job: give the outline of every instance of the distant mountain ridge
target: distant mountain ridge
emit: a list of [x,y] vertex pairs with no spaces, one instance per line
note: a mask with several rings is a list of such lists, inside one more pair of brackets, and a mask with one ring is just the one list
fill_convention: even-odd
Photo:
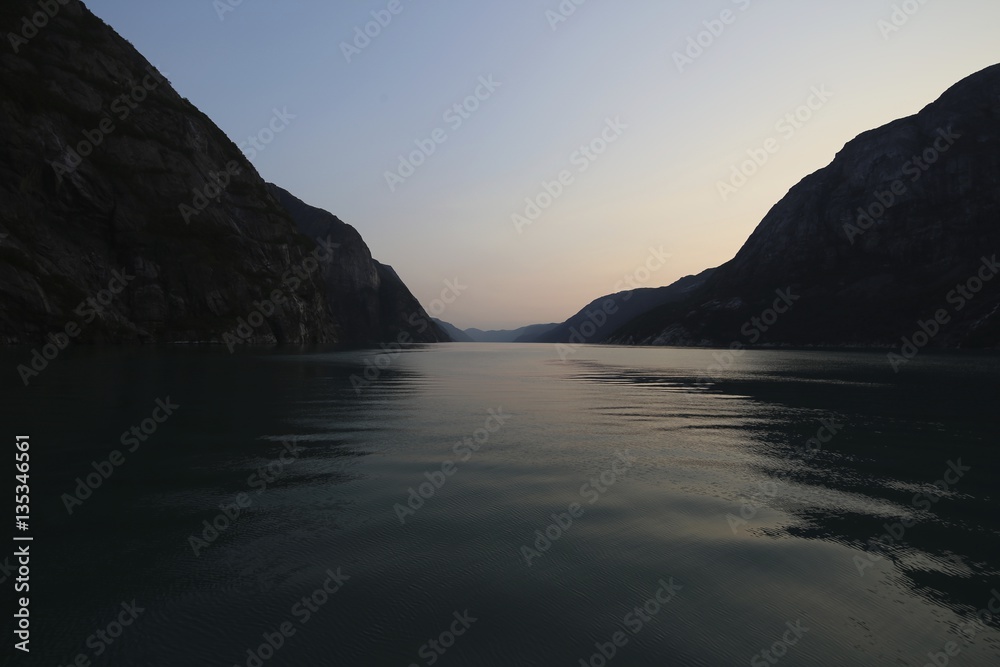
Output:
[[492,330],[486,331],[475,328],[463,330],[450,323],[435,318],[436,323],[456,342],[497,343],[526,342],[519,339],[527,337],[534,337],[558,325],[554,324],[542,324],[530,325],[512,330]]
[[491,330],[485,331],[474,328],[465,330],[465,333],[469,336],[476,342],[507,343],[516,342],[527,342],[521,339],[532,339],[558,325],[553,324],[542,324],[530,325],[512,330]]
[[463,330],[452,324],[436,318],[433,320],[441,329],[445,331],[452,340],[454,342],[470,343],[476,341]]
[[518,338],[516,342],[594,344],[606,341],[620,328],[637,317],[665,304],[679,302],[705,283],[715,270],[709,269],[697,275],[683,277],[671,285],[657,288],[641,288],[604,296],[594,300],[566,321],[545,331],[525,334]]

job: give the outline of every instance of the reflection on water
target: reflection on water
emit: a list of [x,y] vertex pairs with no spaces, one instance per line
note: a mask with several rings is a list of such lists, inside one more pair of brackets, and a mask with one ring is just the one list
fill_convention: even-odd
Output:
[[[750,664],[796,623],[808,630],[780,650],[787,665],[924,664],[951,641],[961,650],[952,664],[1000,665],[998,621],[969,625],[990,602],[1000,612],[995,380],[1000,362],[987,356],[920,357],[897,376],[881,354],[759,351],[720,365],[717,353],[701,350],[580,348],[564,363],[552,346],[448,345],[416,348],[379,360],[379,351],[276,351],[230,355],[213,350],[73,350],[24,389],[13,373],[4,382],[4,431],[32,434],[36,548],[32,604],[38,611],[35,658],[62,665],[84,652],[98,665],[247,665],[266,635],[288,621],[296,630],[264,664],[273,665],[475,665],[577,665],[613,648],[615,666]],[[117,447],[121,433],[150,415],[155,399],[169,397],[181,407],[69,516],[62,497]],[[98,655],[89,637],[134,598],[145,610],[135,625]],[[338,567],[350,579],[303,621],[302,606]],[[477,619],[442,652],[430,645],[465,611]],[[668,604],[645,607],[663,580],[680,586]],[[635,462],[610,476],[616,456],[624,452]],[[2,352],[11,369],[22,361],[15,350]],[[526,563],[524,547],[542,554]]]
[[[997,453],[993,441],[996,361],[961,357],[931,360],[933,364],[903,378],[887,372],[883,355],[827,355],[767,352],[714,382],[669,368],[664,374],[587,360],[577,379],[617,384],[626,383],[684,393],[693,407],[697,391],[740,400],[737,428],[745,439],[741,453],[752,458],[745,469],[760,476],[738,493],[737,527],[777,538],[783,535],[828,540],[870,552],[860,557],[859,568],[865,572],[883,559],[892,562],[886,573],[910,579],[904,586],[955,607],[983,605],[982,588],[998,572],[989,560],[996,555],[998,525],[995,502]],[[690,409],[680,430],[727,428],[721,414]],[[764,528],[754,518],[766,508],[779,510],[780,524]],[[985,577],[978,587],[954,580]],[[629,419],[654,419],[653,415],[630,411]],[[754,423],[745,423],[748,413],[762,417]]]

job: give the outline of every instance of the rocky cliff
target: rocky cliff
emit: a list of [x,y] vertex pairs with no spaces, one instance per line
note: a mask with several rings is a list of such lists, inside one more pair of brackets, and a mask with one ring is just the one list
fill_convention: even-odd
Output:
[[279,342],[354,342],[379,340],[387,330],[378,268],[355,230],[345,231],[340,248],[326,247],[298,231],[295,222],[233,142],[201,112],[174,91],[169,82],[129,44],[79,2],[70,0],[33,30],[25,18],[40,12],[38,3],[6,0],[0,9],[0,34],[6,35],[0,63],[0,342],[36,342],[61,331],[78,340],[96,342],[152,341]]
[[327,304],[336,322],[350,325],[338,325],[338,337],[342,342],[359,343],[370,341],[397,341],[401,334],[408,334],[414,342],[446,342],[452,339],[431,318],[392,268],[375,261],[360,234],[351,226],[325,210],[310,206],[276,185],[270,184],[269,189],[280,205],[289,212],[299,231],[321,246],[328,243],[335,245],[336,261],[324,263],[320,270],[326,289]]
[[847,144],[830,165],[800,181],[767,215],[734,259],[717,269],[704,285],[680,303],[663,306],[624,324],[610,340],[617,343],[677,345],[770,344],[852,346],[898,346],[905,337],[933,346],[992,347],[1000,344],[1000,282],[995,261],[1000,252],[1000,64],[973,75],[946,91],[941,98],[915,115],[863,134]]

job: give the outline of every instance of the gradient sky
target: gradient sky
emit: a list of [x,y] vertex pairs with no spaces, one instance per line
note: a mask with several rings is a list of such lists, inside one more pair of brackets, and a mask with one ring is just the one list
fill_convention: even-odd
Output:
[[[781,0],[719,0],[683,3],[660,0],[601,1],[517,0],[482,2],[399,0],[400,13],[348,63],[341,46],[391,1],[246,0],[219,17],[226,0],[88,0],[86,4],[167,74],[176,89],[208,114],[237,144],[266,127],[276,107],[297,116],[252,162],[261,174],[309,203],[335,213],[360,231],[378,260],[392,265],[426,307],[455,279],[468,288],[440,317],[461,327],[510,328],[538,322],[562,321],[645,264],[653,247],[672,255],[643,285],[661,286],[731,259],[771,206],[804,176],[828,164],[845,143],[861,132],[914,113],[962,78],[1000,61],[1000,4],[994,0],[842,0],[836,3]],[[781,149],[740,189],[724,202],[717,185],[730,177],[732,165],[773,137]],[[565,168],[574,180],[537,220],[519,233],[510,219]],[[392,193],[384,175],[439,127],[448,139]],[[618,118],[629,127],[583,173],[570,160],[575,151],[599,136],[608,118]],[[674,56],[726,9],[732,22],[681,72]],[[477,90],[479,78],[491,76],[502,85],[456,128],[443,114]],[[833,96],[793,133],[775,124],[824,86]],[[879,29],[899,3],[920,7],[896,32]],[[553,28],[552,15],[562,4],[576,11]]]

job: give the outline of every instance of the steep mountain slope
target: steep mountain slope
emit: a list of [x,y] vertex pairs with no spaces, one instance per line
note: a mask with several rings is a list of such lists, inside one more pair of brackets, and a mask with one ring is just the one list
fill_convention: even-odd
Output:
[[[377,270],[359,239],[337,255],[298,232],[292,219],[240,151],[213,122],[179,95],[145,58],[79,2],[54,3],[58,10],[38,31],[23,30],[23,19],[40,11],[36,2],[6,0],[0,8],[0,33],[6,36],[0,63],[0,343],[39,342],[60,331],[79,341],[333,342],[375,340],[386,326],[372,326],[366,314],[380,310]],[[332,273],[343,279],[338,298],[358,287],[349,304],[336,307],[323,276]],[[365,289],[374,280],[377,292]]]
[[[703,287],[681,303],[664,306],[627,323],[609,341],[619,343],[672,345],[754,343],[809,345],[895,346],[925,328],[934,332],[926,343],[935,346],[995,347],[1000,341],[1000,282],[994,260],[1000,247],[1000,64],[968,77],[917,114],[865,133],[848,143],[831,164],[801,181],[767,215],[734,259],[716,270]],[[927,323],[937,315],[941,321],[937,327]]]
[[450,323],[439,319],[433,320],[445,331],[454,342],[463,342],[468,343],[475,342],[473,338],[468,335],[465,331]]
[[338,327],[339,339],[344,342],[395,341],[401,333],[409,333],[414,342],[447,342],[451,338],[437,326],[391,267],[376,262],[361,236],[354,228],[327,211],[308,205],[277,185],[269,184],[269,190],[283,208],[290,213],[299,231],[322,246],[324,242],[335,244],[335,261],[323,264],[321,271],[326,288],[327,304],[336,322],[349,323],[349,327]]
[[450,336],[434,322],[433,318],[428,315],[391,266],[377,263],[380,283],[379,291],[381,340],[404,343],[417,342],[451,342]]
[[683,300],[694,290],[702,286],[714,271],[710,269],[695,276],[687,276],[668,286],[657,288],[642,288],[604,296],[593,301],[565,322],[539,334],[521,336],[516,342],[559,343],[599,343],[605,341],[619,328],[635,318],[657,307]]

